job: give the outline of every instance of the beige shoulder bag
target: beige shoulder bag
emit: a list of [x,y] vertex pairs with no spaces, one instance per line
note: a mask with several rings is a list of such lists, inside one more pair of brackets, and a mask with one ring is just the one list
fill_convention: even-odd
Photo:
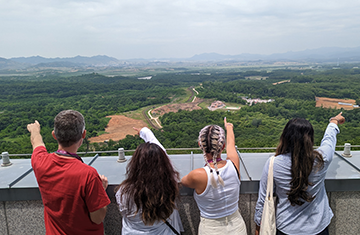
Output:
[[275,235],[276,233],[276,224],[275,207],[273,195],[273,165],[275,156],[272,156],[270,160],[268,174],[267,183],[267,187],[265,200],[263,208],[262,217],[260,227],[260,235]]

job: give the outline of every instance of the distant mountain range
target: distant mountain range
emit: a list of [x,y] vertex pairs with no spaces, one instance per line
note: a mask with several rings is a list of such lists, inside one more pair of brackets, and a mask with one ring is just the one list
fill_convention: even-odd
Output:
[[337,62],[338,60],[341,62],[360,61],[360,47],[352,48],[328,47],[323,48],[294,52],[278,53],[269,55],[253,54],[244,53],[237,55],[223,55],[215,53],[206,53],[198,55],[193,56],[188,60],[199,61],[222,61],[226,60],[243,61],[265,60],[268,61],[293,61],[316,62]]
[[99,56],[88,57],[80,56],[65,58],[45,58],[40,56],[24,57],[20,57],[8,59],[0,58],[0,69],[15,69],[36,68],[43,68],[70,67],[68,68],[77,67],[87,67],[91,66],[96,67],[117,66],[122,63],[118,59],[110,57],[103,55],[97,55]]
[[139,59],[119,60],[115,58],[104,55],[101,55],[89,57],[80,56],[65,58],[46,58],[39,56],[25,57],[21,57],[6,59],[0,57],[0,70],[26,69],[33,68],[50,68],[65,67],[69,68],[92,67],[122,67],[130,65],[155,65],[180,62],[196,63],[197,62],[225,62],[240,61],[244,62],[249,61],[288,61],[299,62],[320,63],[331,62],[335,63],[360,62],[360,47],[351,48],[329,47],[323,48],[293,52],[280,53],[268,55],[254,54],[245,53],[237,55],[224,55],[216,53],[205,53],[194,56],[190,58],[180,58],[144,59]]
[[20,63],[25,63],[29,64],[34,65],[42,63],[42,64],[58,62],[70,62],[74,64],[85,65],[105,65],[116,64],[120,61],[115,58],[110,57],[103,55],[97,55],[99,56],[88,57],[80,56],[65,58],[45,58],[40,56],[26,57],[22,57],[12,58],[9,60],[14,61]]

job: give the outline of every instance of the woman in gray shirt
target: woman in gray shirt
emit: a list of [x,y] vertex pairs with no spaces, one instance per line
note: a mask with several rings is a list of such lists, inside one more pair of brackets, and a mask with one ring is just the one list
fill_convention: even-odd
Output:
[[[314,234],[324,235],[328,234],[328,226],[333,216],[328,200],[325,188],[325,176],[334,154],[336,142],[336,136],[339,132],[338,124],[344,123],[345,119],[340,112],[336,117],[331,118],[321,142],[321,146],[317,149],[313,151],[314,137],[314,131],[312,125],[305,119],[296,118],[289,121],[285,127],[280,138],[280,142],[276,151],[273,169],[274,183],[274,189],[276,193],[278,202],[276,206],[276,220],[277,234],[281,235],[285,234],[292,235]],[[255,211],[255,223],[257,224],[256,235],[260,229],[260,224],[266,192],[269,159],[264,167],[260,183],[259,195]]]

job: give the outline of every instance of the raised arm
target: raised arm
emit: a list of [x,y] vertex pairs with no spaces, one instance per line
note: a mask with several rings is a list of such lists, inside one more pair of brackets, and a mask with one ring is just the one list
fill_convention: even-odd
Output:
[[329,122],[332,123],[333,123],[337,125],[343,124],[345,122],[345,118],[342,116],[342,112],[340,112],[337,116],[333,117],[330,118]]
[[36,147],[41,146],[45,146],[45,145],[43,141],[42,137],[40,133],[40,125],[38,121],[36,119],[35,122],[27,125],[27,128],[31,135],[30,138],[33,149],[33,151]]
[[164,151],[165,153],[166,151],[166,150],[163,146],[157,139],[153,133],[149,128],[145,127],[141,128],[137,128],[133,127],[133,129],[137,131],[140,137],[141,138],[146,142],[154,143],[155,144],[162,148]]
[[235,138],[233,128],[233,124],[226,121],[226,116],[224,119],[224,124],[226,131],[226,138],[227,146],[226,144],[227,159],[231,160],[234,164],[239,172],[240,173],[239,169],[240,165],[239,159],[235,146]]
[[329,122],[330,122],[325,132],[320,146],[318,150],[322,153],[324,161],[327,162],[331,162],[334,153],[337,140],[336,136],[340,131],[338,127],[338,125],[342,124],[345,122],[345,118],[342,116],[342,112],[340,112],[337,116],[330,118]]

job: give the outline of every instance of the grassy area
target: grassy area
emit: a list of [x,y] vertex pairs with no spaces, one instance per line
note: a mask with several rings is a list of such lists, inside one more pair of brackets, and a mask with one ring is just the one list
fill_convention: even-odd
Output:
[[245,106],[245,105],[237,103],[230,103],[226,102],[225,101],[226,107],[241,107]]
[[[142,113],[145,110],[153,109],[166,105],[170,104],[168,102],[167,104],[163,104],[154,106],[148,106],[141,108],[137,110],[127,112],[119,114],[119,115],[123,115],[130,118],[138,120],[143,120],[141,121],[147,122]],[[184,103],[188,100],[192,93],[186,88],[184,88],[186,95],[176,97],[172,97],[172,99],[171,103]],[[156,117],[156,115],[153,116]]]
[[203,109],[208,108],[210,105],[214,100],[210,99],[204,99],[204,101],[197,106],[201,107]]
[[179,99],[177,103],[186,103],[189,98],[191,97],[192,93],[188,88],[184,88],[184,89],[186,93],[186,94],[187,95],[183,96],[177,98]]
[[123,113],[122,113],[118,115],[123,115],[129,118],[130,118],[138,120],[142,120],[146,122],[146,121],[142,114],[142,111],[150,108],[150,106],[146,106],[148,107],[144,107],[136,110]]
[[103,134],[108,134],[108,132],[104,131],[99,131],[97,134],[97,136],[99,136]]

